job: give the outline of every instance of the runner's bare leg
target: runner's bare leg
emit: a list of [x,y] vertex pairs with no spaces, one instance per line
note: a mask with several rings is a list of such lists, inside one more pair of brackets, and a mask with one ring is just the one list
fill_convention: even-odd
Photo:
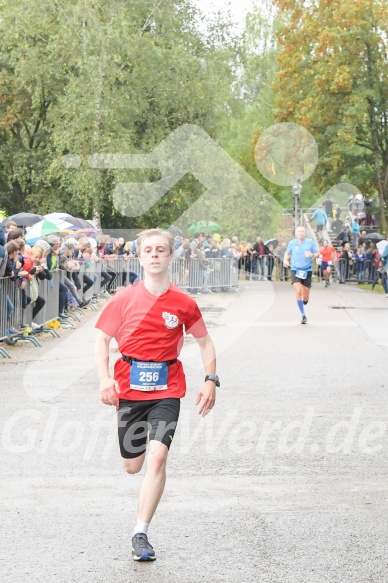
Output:
[[160,442],[152,439],[149,443],[149,448],[147,462],[147,470],[141,487],[139,496],[138,519],[146,523],[150,522],[155,512],[163,493],[166,479],[166,465],[168,454],[168,450],[167,446]]

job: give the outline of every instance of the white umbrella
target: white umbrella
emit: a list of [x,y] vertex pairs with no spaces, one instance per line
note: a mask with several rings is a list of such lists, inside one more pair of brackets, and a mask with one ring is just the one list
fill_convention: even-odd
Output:
[[380,255],[384,252],[385,248],[388,244],[388,241],[386,240],[382,240],[376,244],[377,249]]
[[63,219],[68,216],[69,216],[69,213],[63,212],[54,212],[52,213],[51,213],[44,215],[44,218],[51,220],[52,219]]

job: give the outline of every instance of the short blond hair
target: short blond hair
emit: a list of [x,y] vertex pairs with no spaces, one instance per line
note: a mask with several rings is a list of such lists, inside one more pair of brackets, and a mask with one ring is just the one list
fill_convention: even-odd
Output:
[[175,247],[173,235],[168,231],[158,228],[154,228],[152,229],[148,229],[143,231],[138,234],[136,242],[136,250],[138,255],[140,255],[142,245],[145,239],[155,236],[159,236],[164,238],[168,244],[170,250],[170,254],[174,254],[174,247]]

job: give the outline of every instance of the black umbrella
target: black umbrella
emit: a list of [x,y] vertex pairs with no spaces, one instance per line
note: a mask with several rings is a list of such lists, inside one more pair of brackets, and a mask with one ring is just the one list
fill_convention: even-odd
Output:
[[18,226],[22,226],[24,227],[33,225],[37,223],[43,219],[43,216],[36,214],[22,212],[10,216],[3,220],[2,224],[5,225],[6,222],[10,221],[14,221]]
[[76,227],[78,231],[82,230],[86,230],[87,232],[96,231],[96,229],[86,220],[78,217],[74,217],[70,215],[66,214],[68,215],[63,215],[63,220],[70,223],[75,227]]
[[271,239],[265,242],[264,245],[268,247],[270,245],[272,245],[274,251],[278,244],[278,240],[274,238],[275,239]]
[[385,239],[385,236],[382,235],[378,233],[370,233],[359,239],[359,243],[363,243],[369,241],[375,242],[376,243]]

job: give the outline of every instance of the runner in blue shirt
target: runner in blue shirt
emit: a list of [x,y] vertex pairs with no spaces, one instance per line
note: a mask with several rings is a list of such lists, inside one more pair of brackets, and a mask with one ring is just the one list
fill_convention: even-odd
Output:
[[318,234],[321,233],[326,224],[328,220],[328,217],[324,209],[323,210],[323,205],[319,205],[319,206],[311,216],[309,221],[315,220],[316,222],[316,229]]
[[301,324],[307,324],[307,318],[304,311],[304,306],[308,303],[311,285],[313,259],[319,256],[319,252],[316,244],[312,239],[306,238],[305,227],[297,227],[295,234],[297,237],[289,242],[283,261],[284,267],[286,268],[290,267],[289,259],[291,254],[291,270],[292,281],[295,291],[297,304],[302,316]]

